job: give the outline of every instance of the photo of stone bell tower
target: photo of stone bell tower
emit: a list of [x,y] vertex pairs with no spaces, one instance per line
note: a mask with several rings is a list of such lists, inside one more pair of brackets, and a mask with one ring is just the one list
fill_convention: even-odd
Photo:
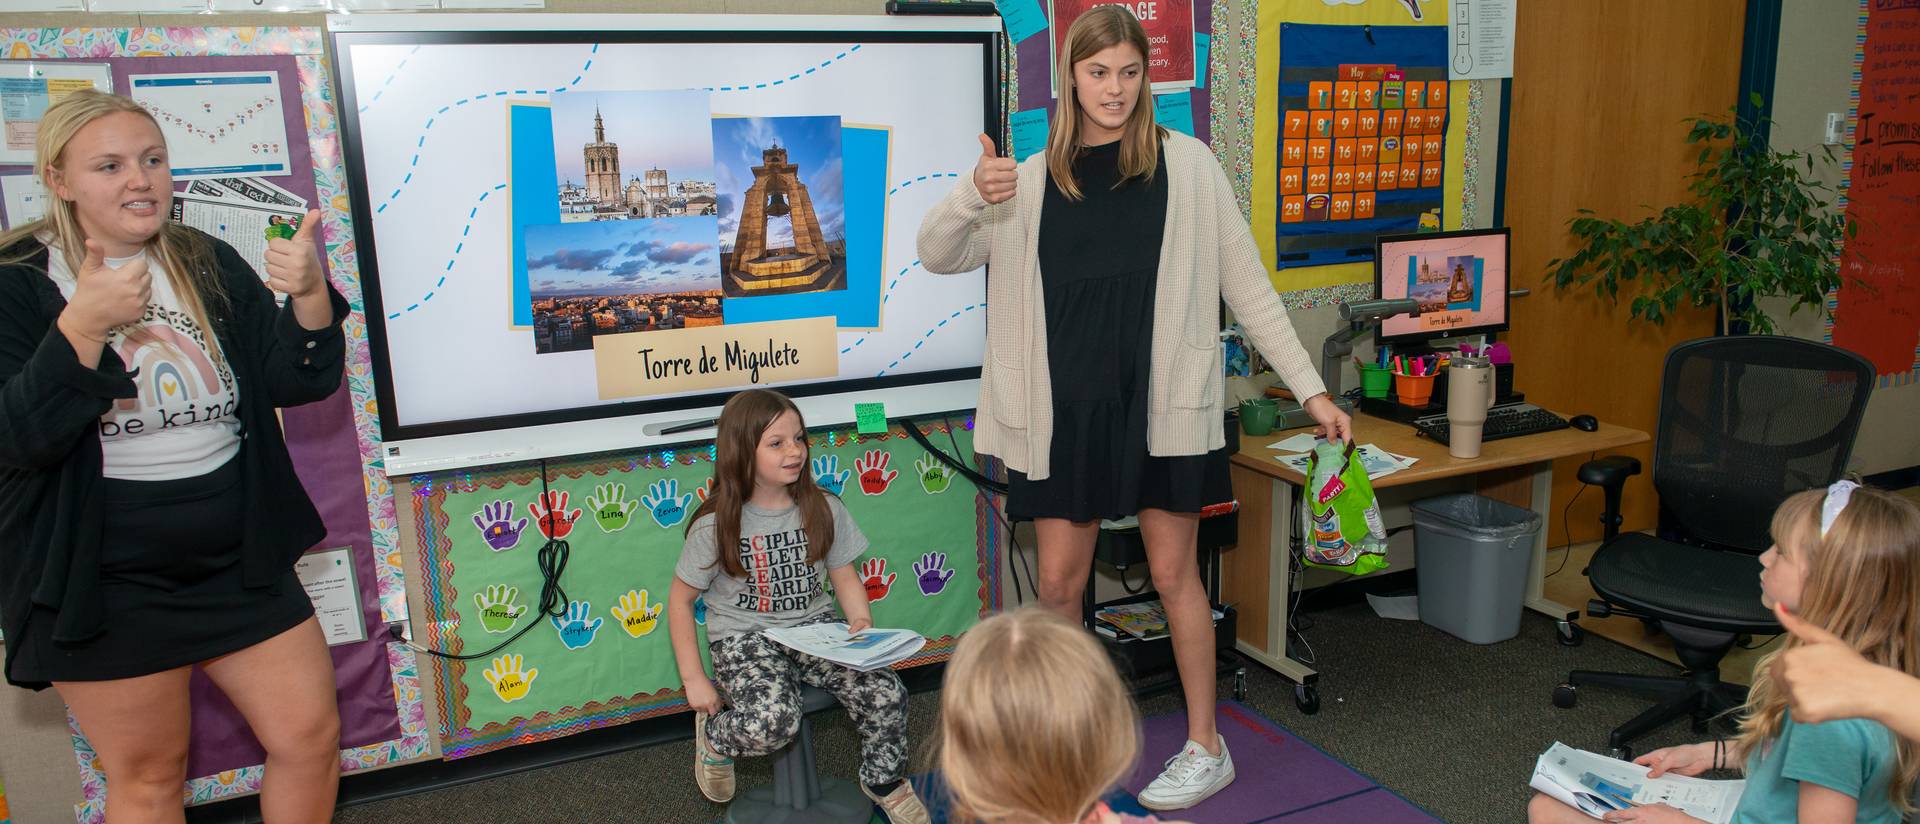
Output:
[[597,106],[594,117],[594,141],[583,146],[587,193],[588,197],[598,202],[621,202],[623,198],[621,183],[619,146],[606,140],[604,122]]
[[[744,195],[738,227],[724,280],[725,294],[738,297],[815,291],[838,288],[845,275],[845,262],[825,240],[808,188],[800,179],[798,165],[789,162],[787,148],[774,146],[762,149],[762,165],[752,166],[753,182]],[[790,218],[792,229],[792,245],[768,248],[767,225],[770,218]]]

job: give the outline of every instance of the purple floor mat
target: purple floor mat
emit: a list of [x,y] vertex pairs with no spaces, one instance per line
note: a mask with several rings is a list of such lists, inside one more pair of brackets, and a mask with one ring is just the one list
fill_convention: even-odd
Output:
[[[1203,824],[1251,824],[1258,821],[1280,824],[1310,824],[1365,821],[1369,824],[1403,824],[1440,822],[1437,818],[1238,702],[1224,701],[1218,705],[1217,724],[1234,759],[1236,782],[1196,807],[1163,816]],[[1144,750],[1141,764],[1125,788],[1136,795],[1159,774],[1164,760],[1180,750],[1186,740],[1186,718],[1182,712],[1147,718],[1144,723]]]

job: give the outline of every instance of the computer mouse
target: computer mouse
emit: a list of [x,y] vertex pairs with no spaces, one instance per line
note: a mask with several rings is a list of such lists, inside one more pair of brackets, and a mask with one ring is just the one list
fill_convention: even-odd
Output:
[[1573,417],[1569,419],[1569,423],[1573,428],[1588,432],[1598,431],[1599,423],[1598,419],[1593,415],[1581,414]]

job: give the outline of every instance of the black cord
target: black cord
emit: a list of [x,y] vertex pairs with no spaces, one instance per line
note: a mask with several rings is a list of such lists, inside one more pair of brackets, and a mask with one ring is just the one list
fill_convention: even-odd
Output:
[[1127,566],[1117,566],[1116,570],[1118,574],[1119,581],[1125,592],[1131,595],[1137,595],[1145,592],[1148,586],[1151,582],[1151,577],[1142,580],[1137,588],[1129,583],[1127,577]]
[[[1000,509],[989,504],[990,508],[1006,528],[1010,545],[1021,566],[1025,569],[1028,586],[1034,597],[1038,600],[1037,580],[1028,564],[1026,556],[1017,538],[1017,533],[1012,524]],[[961,451],[954,433],[954,425],[950,415],[943,414],[943,422],[955,455]],[[1014,590],[1017,604],[1024,604],[1024,597],[1020,592],[1020,575],[1010,562],[1009,569],[1014,578]]]
[[[1563,510],[1562,524],[1565,543],[1560,548],[1563,553],[1561,561],[1554,571],[1544,576],[1550,578],[1558,575],[1564,568],[1571,553],[1570,513],[1574,504],[1589,485],[1583,483]],[[1593,460],[1598,452],[1590,452],[1589,461]]]
[[[518,640],[540,623],[540,618],[565,616],[569,603],[560,582],[570,555],[569,545],[565,540],[550,539],[536,552],[536,561],[543,580],[538,612],[526,625],[512,635],[486,651],[469,654],[453,654],[409,643],[413,650],[446,660],[475,660],[489,657]],[[540,500],[544,507],[551,499],[548,487],[546,462],[542,459],[540,466],[542,494]],[[402,640],[398,623],[389,626],[389,635],[398,640]],[[557,517],[560,513],[550,509],[547,518]]]

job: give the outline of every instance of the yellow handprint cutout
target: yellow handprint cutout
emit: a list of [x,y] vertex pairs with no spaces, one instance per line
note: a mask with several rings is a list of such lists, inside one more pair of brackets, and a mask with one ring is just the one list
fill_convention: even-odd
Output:
[[492,666],[483,671],[483,676],[492,686],[497,696],[504,702],[510,703],[525,697],[538,673],[537,669],[522,670],[524,658],[518,654],[509,654],[493,659]]
[[639,638],[650,634],[657,626],[659,613],[664,605],[657,603],[649,607],[647,590],[631,591],[620,597],[618,606],[612,607],[612,612],[624,630],[633,638]]

